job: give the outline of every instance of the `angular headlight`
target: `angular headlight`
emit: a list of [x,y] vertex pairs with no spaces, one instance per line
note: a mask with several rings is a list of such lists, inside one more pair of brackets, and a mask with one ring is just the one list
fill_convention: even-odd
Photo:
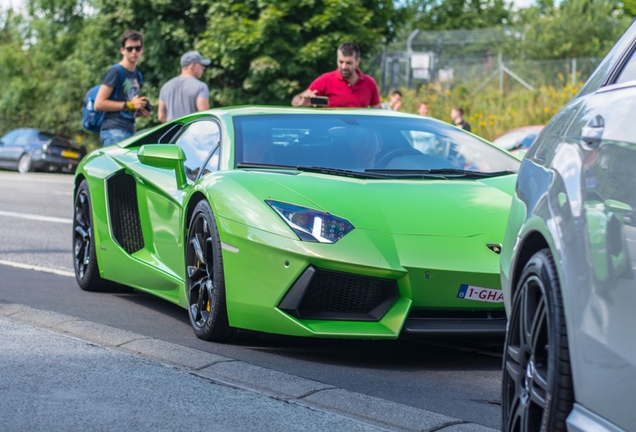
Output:
[[345,219],[323,212],[287,203],[279,202],[271,200],[264,200],[288,225],[298,236],[301,240],[305,241],[327,243],[334,243],[341,239],[348,233],[354,229],[353,225]]

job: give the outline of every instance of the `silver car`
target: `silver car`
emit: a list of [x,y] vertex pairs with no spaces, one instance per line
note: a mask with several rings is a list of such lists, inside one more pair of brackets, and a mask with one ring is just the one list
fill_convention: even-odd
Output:
[[636,430],[636,335],[636,326],[636,23],[628,30],[602,62],[574,99],[548,123],[522,161],[501,255],[501,279],[509,322],[505,346],[502,388],[503,423],[505,431],[607,431]]

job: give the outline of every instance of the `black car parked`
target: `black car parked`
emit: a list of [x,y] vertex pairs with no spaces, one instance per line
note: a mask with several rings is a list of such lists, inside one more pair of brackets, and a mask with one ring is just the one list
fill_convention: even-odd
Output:
[[70,142],[68,138],[51,133],[28,128],[19,128],[11,131],[0,138],[0,168],[16,170],[22,173],[33,171],[65,172],[73,173],[81,159],[86,153],[85,149]]

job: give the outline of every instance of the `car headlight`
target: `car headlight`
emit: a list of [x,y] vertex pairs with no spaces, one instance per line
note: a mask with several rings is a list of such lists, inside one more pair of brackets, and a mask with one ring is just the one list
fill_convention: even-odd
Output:
[[327,243],[335,243],[355,228],[353,225],[345,219],[323,212],[287,203],[270,200],[264,200],[288,225],[298,236],[301,240],[305,241]]

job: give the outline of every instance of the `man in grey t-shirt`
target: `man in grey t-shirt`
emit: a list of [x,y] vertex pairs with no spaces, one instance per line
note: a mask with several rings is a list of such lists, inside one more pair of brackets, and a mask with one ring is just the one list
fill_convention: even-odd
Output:
[[180,62],[182,70],[180,75],[173,78],[163,85],[160,91],[158,110],[158,118],[160,122],[166,122],[199,111],[209,109],[209,90],[206,84],[199,80],[206,68],[212,61],[203,58],[199,52],[195,51],[189,51],[182,56]]

